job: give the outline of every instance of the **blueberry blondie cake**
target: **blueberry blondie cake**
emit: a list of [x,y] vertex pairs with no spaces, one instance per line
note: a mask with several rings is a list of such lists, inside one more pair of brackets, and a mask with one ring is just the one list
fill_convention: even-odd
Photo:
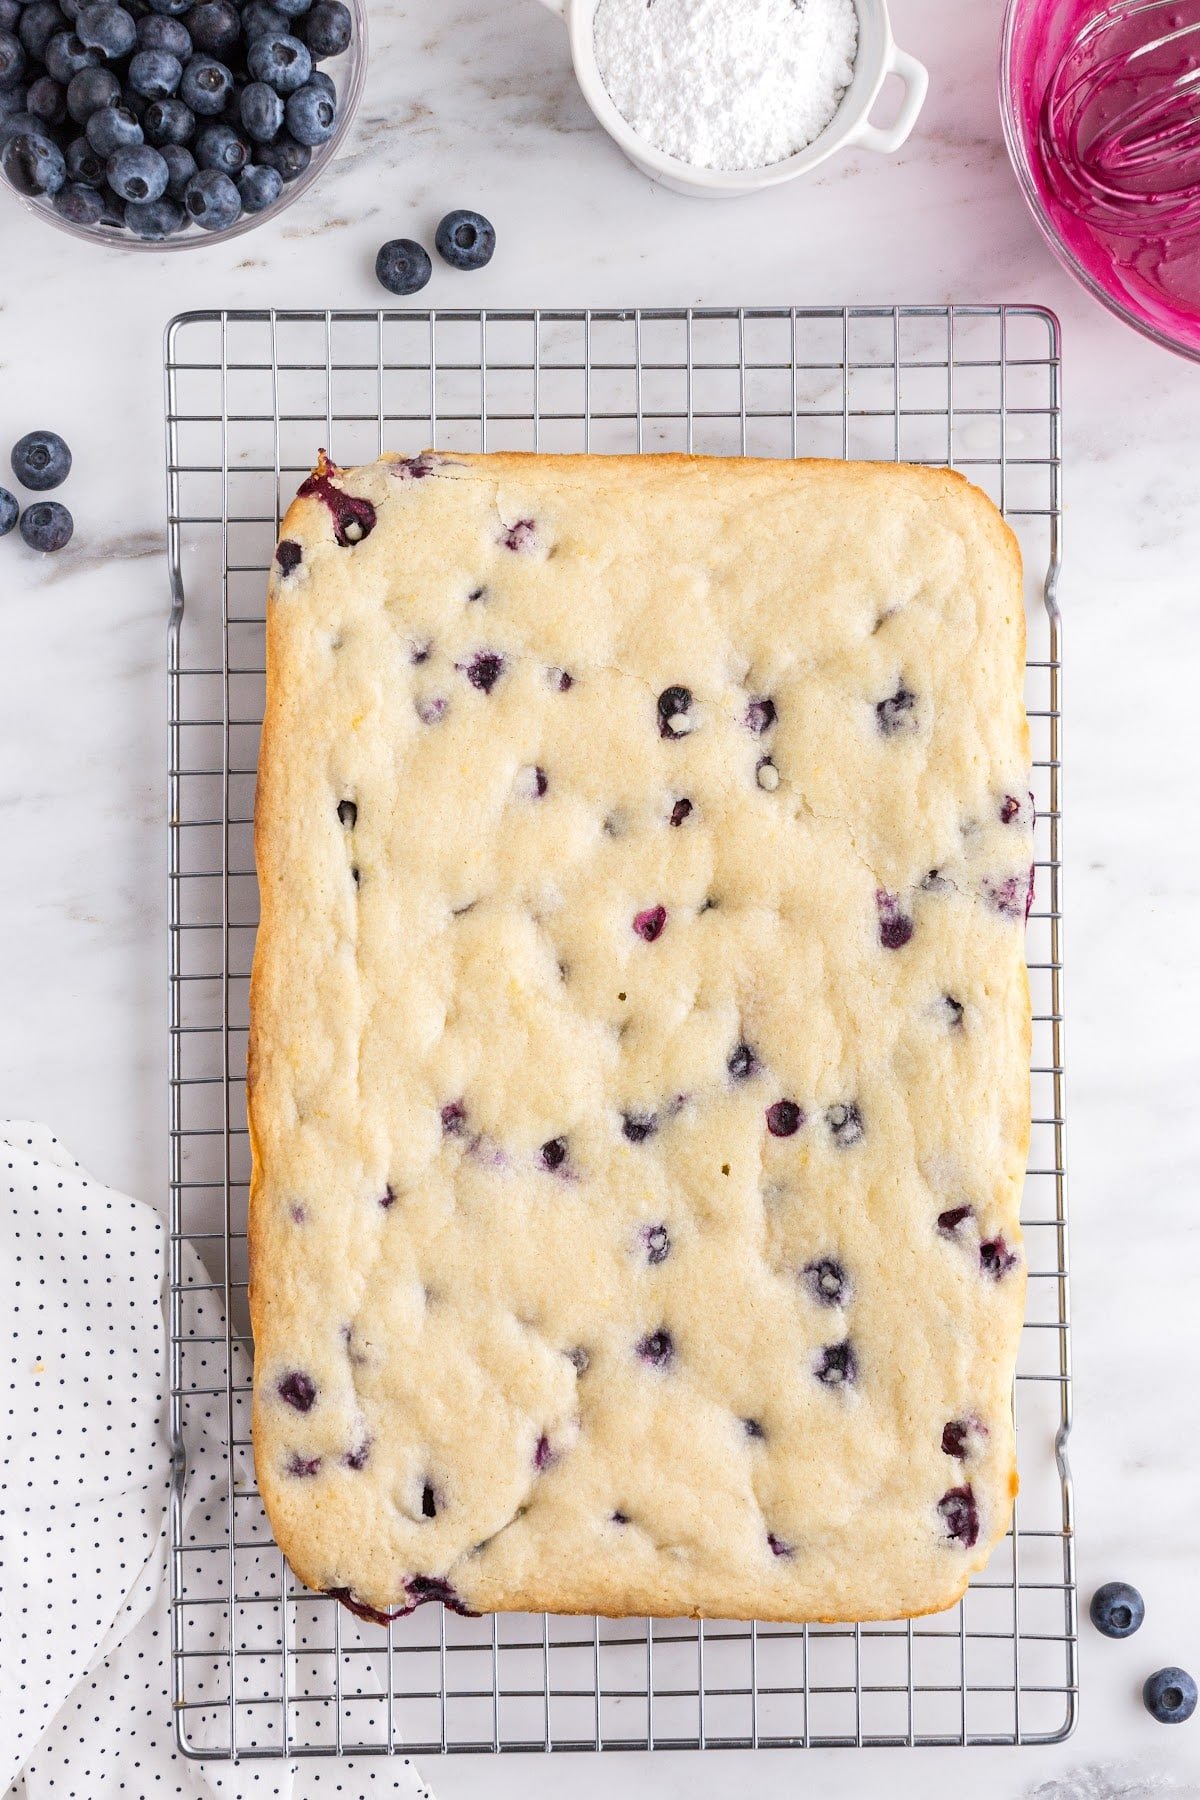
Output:
[[952,1605],[1008,1526],[1016,1486],[1011,1391],[1026,1286],[1018,1212],[1029,1134],[1030,999],[1022,944],[1032,882],[1022,586],[1016,544],[988,499],[953,473],[899,466],[690,458],[424,455],[341,471],[324,459],[286,515],[272,573],[256,834],[262,915],[253,973],[250,1063],[255,1452],[259,1482],[278,1540],[301,1579],[370,1617],[395,1617],[430,1599],[458,1609],[859,1620],[913,1615]]

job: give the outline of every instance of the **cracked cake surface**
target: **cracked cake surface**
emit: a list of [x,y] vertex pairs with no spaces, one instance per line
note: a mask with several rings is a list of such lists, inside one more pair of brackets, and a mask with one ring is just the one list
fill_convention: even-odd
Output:
[[1029,1138],[1030,1005],[1023,944],[1033,857],[1020,556],[992,503],[954,473],[898,465],[676,458],[426,454],[340,471],[324,459],[286,515],[272,573],[255,837],[262,909],[252,980],[249,1074],[255,1457],[260,1488],[279,1542],[302,1581],[378,1618],[436,1599],[462,1611],[533,1610],[803,1620],[905,1617],[951,1605],[1008,1527],[1016,1484],[1011,1394],[1026,1282],[1018,1211]]

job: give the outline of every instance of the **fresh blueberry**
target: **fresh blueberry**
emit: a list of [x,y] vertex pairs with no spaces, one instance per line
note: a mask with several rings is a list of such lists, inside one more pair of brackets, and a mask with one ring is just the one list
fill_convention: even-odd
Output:
[[141,50],[156,50],[175,56],[182,65],[190,60],[195,50],[190,33],[182,21],[151,12],[137,21],[138,45]]
[[0,31],[7,32],[16,32],[21,17],[22,7],[18,0],[0,0]]
[[167,165],[158,150],[143,144],[119,149],[108,159],[107,172],[109,186],[122,200],[139,203],[153,202],[165,194],[169,173]]
[[64,123],[67,117],[66,89],[47,75],[35,80],[28,88],[26,98],[26,109],[38,120],[40,127],[53,129]]
[[283,1400],[300,1412],[307,1413],[314,1405],[317,1395],[316,1385],[310,1376],[302,1371],[291,1371],[278,1382],[278,1393]]
[[657,1266],[666,1260],[671,1251],[671,1241],[666,1225],[660,1224],[642,1228],[641,1238],[646,1252],[647,1261],[652,1265]]
[[267,83],[255,82],[247,85],[240,94],[240,115],[245,132],[257,143],[268,143],[277,136],[284,122],[285,108],[283,99]]
[[141,50],[130,59],[126,78],[132,90],[150,101],[159,101],[174,95],[182,78],[183,66],[180,60],[168,51]]
[[544,1168],[551,1171],[560,1168],[567,1158],[568,1146],[565,1137],[556,1137],[544,1143],[541,1147],[539,1154],[541,1163]]
[[26,106],[27,91],[20,83],[11,89],[0,89],[0,129],[15,116],[21,115],[32,120],[35,116],[29,113]]
[[14,139],[31,135],[39,137],[46,137],[45,128],[34,116],[23,109],[0,119],[0,156]]
[[669,739],[677,739],[685,736],[690,728],[687,716],[692,705],[692,693],[684,686],[670,686],[661,693],[657,702],[660,736]]
[[250,0],[241,10],[241,21],[243,36],[247,42],[268,34],[284,34],[289,31],[290,23],[288,16],[268,0]]
[[17,523],[19,515],[19,506],[16,499],[9,490],[0,487],[0,537],[6,536],[13,530]]
[[18,29],[18,37],[28,56],[39,62],[43,61],[51,39],[62,32],[69,35],[68,22],[55,0],[34,0],[33,4],[24,7]]
[[171,143],[161,145],[160,152],[168,167],[167,197],[182,205],[187,186],[198,170],[194,157],[187,146]]
[[150,7],[157,14],[175,17],[180,17],[190,9],[193,0],[149,0]]
[[859,1107],[855,1102],[831,1106],[826,1113],[826,1120],[832,1135],[839,1148],[848,1149],[858,1144],[866,1133]]
[[247,141],[225,123],[210,123],[198,130],[193,149],[199,169],[215,169],[236,178],[250,161],[250,147]]
[[78,125],[85,126],[91,114],[103,107],[119,104],[121,88],[117,75],[111,70],[102,66],[82,70],[73,77],[66,91],[67,112]]
[[136,44],[137,38],[136,21],[123,7],[113,4],[111,0],[94,0],[80,10],[76,22],[76,33],[82,44],[91,49],[98,50],[109,61],[128,56]]
[[638,1356],[643,1360],[657,1367],[666,1367],[672,1360],[675,1353],[675,1346],[670,1332],[663,1327],[641,1338],[636,1347]]
[[336,102],[320,87],[310,82],[289,96],[286,103],[286,118],[288,129],[297,142],[315,147],[327,141],[335,130],[337,115]]
[[804,1273],[813,1296],[820,1304],[833,1307],[846,1304],[849,1291],[848,1279],[842,1266],[832,1259],[823,1259],[806,1265]]
[[960,1226],[973,1216],[973,1208],[968,1205],[961,1205],[942,1212],[937,1218],[937,1225],[939,1232],[946,1236],[953,1237]]
[[916,712],[916,697],[901,681],[895,694],[877,703],[875,710],[878,730],[883,737],[889,738],[904,732],[914,732],[918,727]]
[[377,278],[387,291],[398,296],[410,295],[424,288],[432,275],[432,264],[427,252],[415,240],[403,239],[388,240],[377,252],[375,268]]
[[234,81],[231,71],[224,63],[204,54],[197,54],[185,65],[179,88],[179,97],[197,116],[215,118],[221,114],[233,89]]
[[143,118],[142,124],[145,140],[160,149],[170,146],[178,147],[190,144],[196,132],[196,116],[181,99],[170,97],[151,102]]
[[134,235],[146,241],[160,241],[174,234],[184,226],[186,219],[182,206],[175,200],[165,195],[155,200],[146,202],[131,202],[125,206],[125,223]]
[[0,30],[0,89],[7,90],[14,88],[20,83],[26,67],[26,55],[24,47],[17,36],[9,29]]
[[624,1137],[631,1143],[642,1143],[655,1134],[658,1128],[658,1118],[652,1113],[628,1113],[623,1115],[622,1129]]
[[24,435],[11,450],[11,467],[16,478],[25,488],[39,492],[55,489],[65,481],[72,467],[72,455],[65,441],[56,433],[46,430],[34,430]]
[[1132,1636],[1144,1622],[1145,1608],[1143,1598],[1137,1589],[1126,1583],[1117,1581],[1104,1584],[1093,1594],[1090,1605],[1090,1615],[1093,1625],[1105,1636],[1114,1639],[1122,1639]]
[[781,1099],[767,1108],[766,1115],[767,1129],[773,1137],[785,1138],[796,1134],[805,1122],[805,1115],[800,1106],[790,1099]]
[[1019,1258],[1017,1254],[1009,1250],[1003,1236],[999,1236],[992,1240],[980,1244],[980,1265],[982,1272],[997,1282],[1018,1264]]
[[472,271],[484,267],[493,257],[496,242],[494,228],[484,216],[476,212],[462,209],[449,212],[436,227],[435,246],[440,256],[452,267],[466,271]]
[[746,1080],[758,1071],[759,1065],[754,1051],[751,1046],[743,1042],[738,1044],[731,1053],[727,1061],[728,1072],[736,1080]]
[[247,65],[253,79],[266,82],[284,96],[294,93],[308,81],[312,67],[312,59],[307,47],[297,38],[286,32],[265,34],[250,43],[247,55]]
[[66,507],[57,502],[42,500],[25,509],[20,518],[20,533],[26,544],[35,551],[50,553],[60,550],[69,542],[74,529],[72,516]]
[[214,232],[226,229],[235,223],[241,212],[241,198],[237,187],[229,176],[217,170],[199,170],[186,185],[184,202],[188,215],[203,229]]
[[74,184],[100,188],[105,184],[105,159],[100,157],[88,142],[84,135],[75,139],[66,147],[65,160],[68,179]]
[[108,160],[118,150],[142,145],[144,138],[142,126],[130,108],[124,104],[104,106],[89,116],[85,130],[86,137],[97,154]]
[[352,17],[348,8],[339,0],[316,0],[304,19],[301,27],[306,42],[314,61],[340,56],[349,46],[353,33]]
[[186,16],[185,22],[195,48],[223,59],[239,45],[243,34],[243,26],[237,10],[228,0],[201,0]]
[[840,1343],[826,1346],[819,1351],[814,1370],[817,1379],[824,1385],[835,1387],[853,1385],[857,1376],[857,1362],[853,1348],[848,1339]]
[[666,909],[660,905],[640,912],[633,919],[633,931],[647,943],[652,943],[660,937],[667,923],[668,915]]
[[670,823],[672,827],[680,827],[691,814],[693,810],[693,803],[688,798],[681,798],[674,803],[670,817]]
[[281,133],[280,137],[269,144],[260,146],[255,153],[258,163],[276,170],[285,184],[291,183],[304,173],[311,162],[312,152],[310,147],[299,144],[286,133]]
[[48,42],[44,56],[46,72],[64,86],[68,86],[72,78],[83,69],[100,65],[102,57],[98,50],[84,46],[76,34],[68,29],[55,34]]
[[94,226],[103,220],[105,212],[105,200],[97,188],[77,183],[66,183],[53,198],[54,209],[61,217],[74,224],[85,228]]
[[1191,1717],[1197,1706],[1197,1685],[1192,1676],[1181,1668],[1170,1666],[1156,1671],[1146,1679],[1143,1689],[1144,1704],[1156,1721],[1165,1724],[1183,1723]]
[[978,1507],[970,1483],[947,1491],[938,1503],[937,1510],[944,1524],[947,1538],[962,1543],[965,1548],[971,1548],[977,1543],[979,1534],[979,1520]]

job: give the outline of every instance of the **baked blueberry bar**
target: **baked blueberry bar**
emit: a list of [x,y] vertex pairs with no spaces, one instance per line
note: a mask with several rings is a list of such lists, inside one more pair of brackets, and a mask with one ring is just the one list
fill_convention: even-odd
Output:
[[1022,584],[1016,544],[989,500],[953,473],[900,466],[668,457],[424,455],[341,471],[324,459],[286,515],[272,573],[256,839],[261,896],[249,1063],[255,1457],[276,1537],[301,1580],[376,1618],[437,1599],[454,1608],[849,1621],[914,1615],[952,1605],[1008,1526],[1016,1484],[1011,1392],[1026,1287],[1018,1213],[1029,1137],[1030,1002],[1022,939],[1033,877]]

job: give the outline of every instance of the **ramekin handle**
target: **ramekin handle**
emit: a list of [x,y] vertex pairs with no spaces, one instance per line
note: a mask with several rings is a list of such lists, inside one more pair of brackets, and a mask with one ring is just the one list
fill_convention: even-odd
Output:
[[[865,118],[847,142],[884,154],[892,154],[904,144],[913,130],[925,101],[929,82],[928,70],[919,60],[893,44],[885,74],[896,74],[904,84],[905,91],[903,100],[895,120],[887,127],[878,127]],[[557,10],[556,0],[543,0]]]

